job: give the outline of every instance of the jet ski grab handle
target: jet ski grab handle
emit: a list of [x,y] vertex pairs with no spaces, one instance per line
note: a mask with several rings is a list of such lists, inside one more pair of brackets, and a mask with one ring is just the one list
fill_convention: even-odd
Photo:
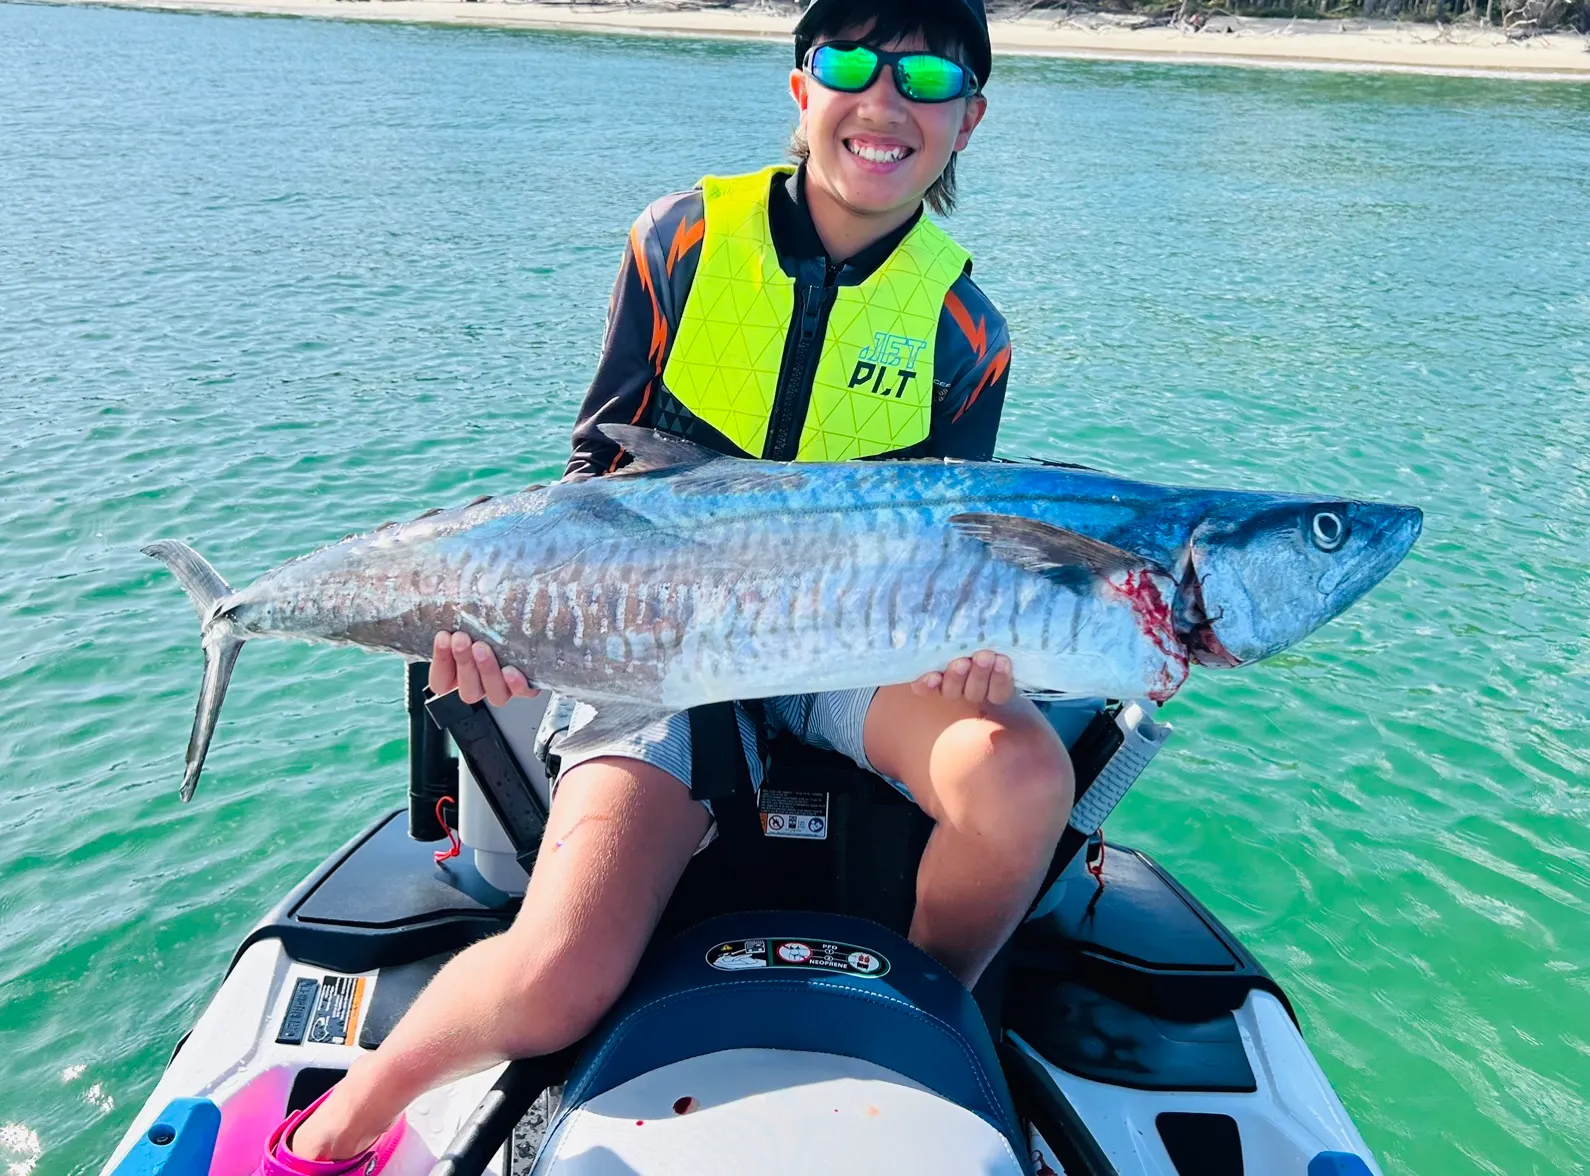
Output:
[[444,840],[449,836],[437,810],[439,802],[450,799],[456,804],[459,785],[458,762],[450,753],[446,736],[429,714],[426,707],[429,662],[414,662],[406,667],[405,708],[409,723],[409,798],[408,831],[414,841],[429,842]]
[[[430,1171],[430,1176],[479,1176],[509,1140],[515,1128],[538,1098],[551,1086],[561,1082],[573,1064],[576,1049],[572,1047],[554,1054],[510,1062],[491,1089],[465,1122]],[[502,1170],[507,1173],[509,1165],[505,1163]]]
[[[1099,847],[1099,866],[1102,870],[1102,825],[1173,732],[1170,724],[1154,720],[1141,703],[1131,702],[1105,704],[1068,743],[1074,771],[1075,797],[1071,818],[1060,839],[1029,917],[1045,914],[1052,906],[1055,884],[1083,846],[1089,846],[1091,872],[1093,847]],[[1040,708],[1066,739],[1055,717],[1041,701]],[[1104,885],[1102,871],[1094,876]]]
[[426,690],[424,708],[435,725],[450,736],[512,846],[519,865],[528,876],[534,865],[547,824],[548,811],[484,703],[467,704],[455,692],[432,698]]

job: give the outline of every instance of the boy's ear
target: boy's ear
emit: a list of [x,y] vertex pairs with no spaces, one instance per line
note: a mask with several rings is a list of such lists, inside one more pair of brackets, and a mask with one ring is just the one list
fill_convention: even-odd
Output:
[[806,111],[809,99],[809,85],[807,77],[803,69],[796,69],[791,72],[789,81],[790,91],[793,98],[802,114]]
[[968,100],[956,141],[954,151],[959,152],[965,150],[973,133],[980,124],[986,114],[987,100],[983,94],[977,94]]

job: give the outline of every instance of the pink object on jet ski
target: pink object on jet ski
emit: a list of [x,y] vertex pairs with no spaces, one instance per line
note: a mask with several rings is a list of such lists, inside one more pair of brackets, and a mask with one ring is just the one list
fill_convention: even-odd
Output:
[[[332,1092],[328,1091],[307,1107],[291,1115],[274,1130],[266,1142],[259,1169],[260,1176],[355,1176],[377,1176],[384,1172],[408,1134],[406,1120],[401,1116],[377,1141],[373,1147],[348,1159],[332,1161],[309,1160],[294,1154],[287,1145],[293,1133],[325,1100]],[[407,1165],[401,1165],[393,1171],[395,1176]],[[430,1157],[426,1154],[427,1168]]]

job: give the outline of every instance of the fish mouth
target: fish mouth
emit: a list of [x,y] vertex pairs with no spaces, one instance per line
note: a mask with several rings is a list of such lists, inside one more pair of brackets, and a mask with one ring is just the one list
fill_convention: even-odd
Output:
[[1190,656],[1198,665],[1210,668],[1233,668],[1244,664],[1242,660],[1228,650],[1214,632],[1212,624],[1206,621],[1192,629],[1184,639]]
[[1234,668],[1245,663],[1226,647],[1214,630],[1213,619],[1208,614],[1194,556],[1190,551],[1185,561],[1185,571],[1178,585],[1175,611],[1177,632],[1192,662],[1208,668]]

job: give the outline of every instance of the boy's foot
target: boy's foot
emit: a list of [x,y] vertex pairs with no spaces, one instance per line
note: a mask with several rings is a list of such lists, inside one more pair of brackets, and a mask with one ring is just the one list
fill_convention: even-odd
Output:
[[345,1160],[321,1161],[304,1159],[291,1151],[289,1146],[294,1132],[330,1095],[328,1091],[310,1105],[292,1114],[274,1131],[266,1142],[259,1172],[262,1176],[379,1176],[388,1165],[405,1136],[407,1128],[405,1119],[401,1117],[369,1149]]

